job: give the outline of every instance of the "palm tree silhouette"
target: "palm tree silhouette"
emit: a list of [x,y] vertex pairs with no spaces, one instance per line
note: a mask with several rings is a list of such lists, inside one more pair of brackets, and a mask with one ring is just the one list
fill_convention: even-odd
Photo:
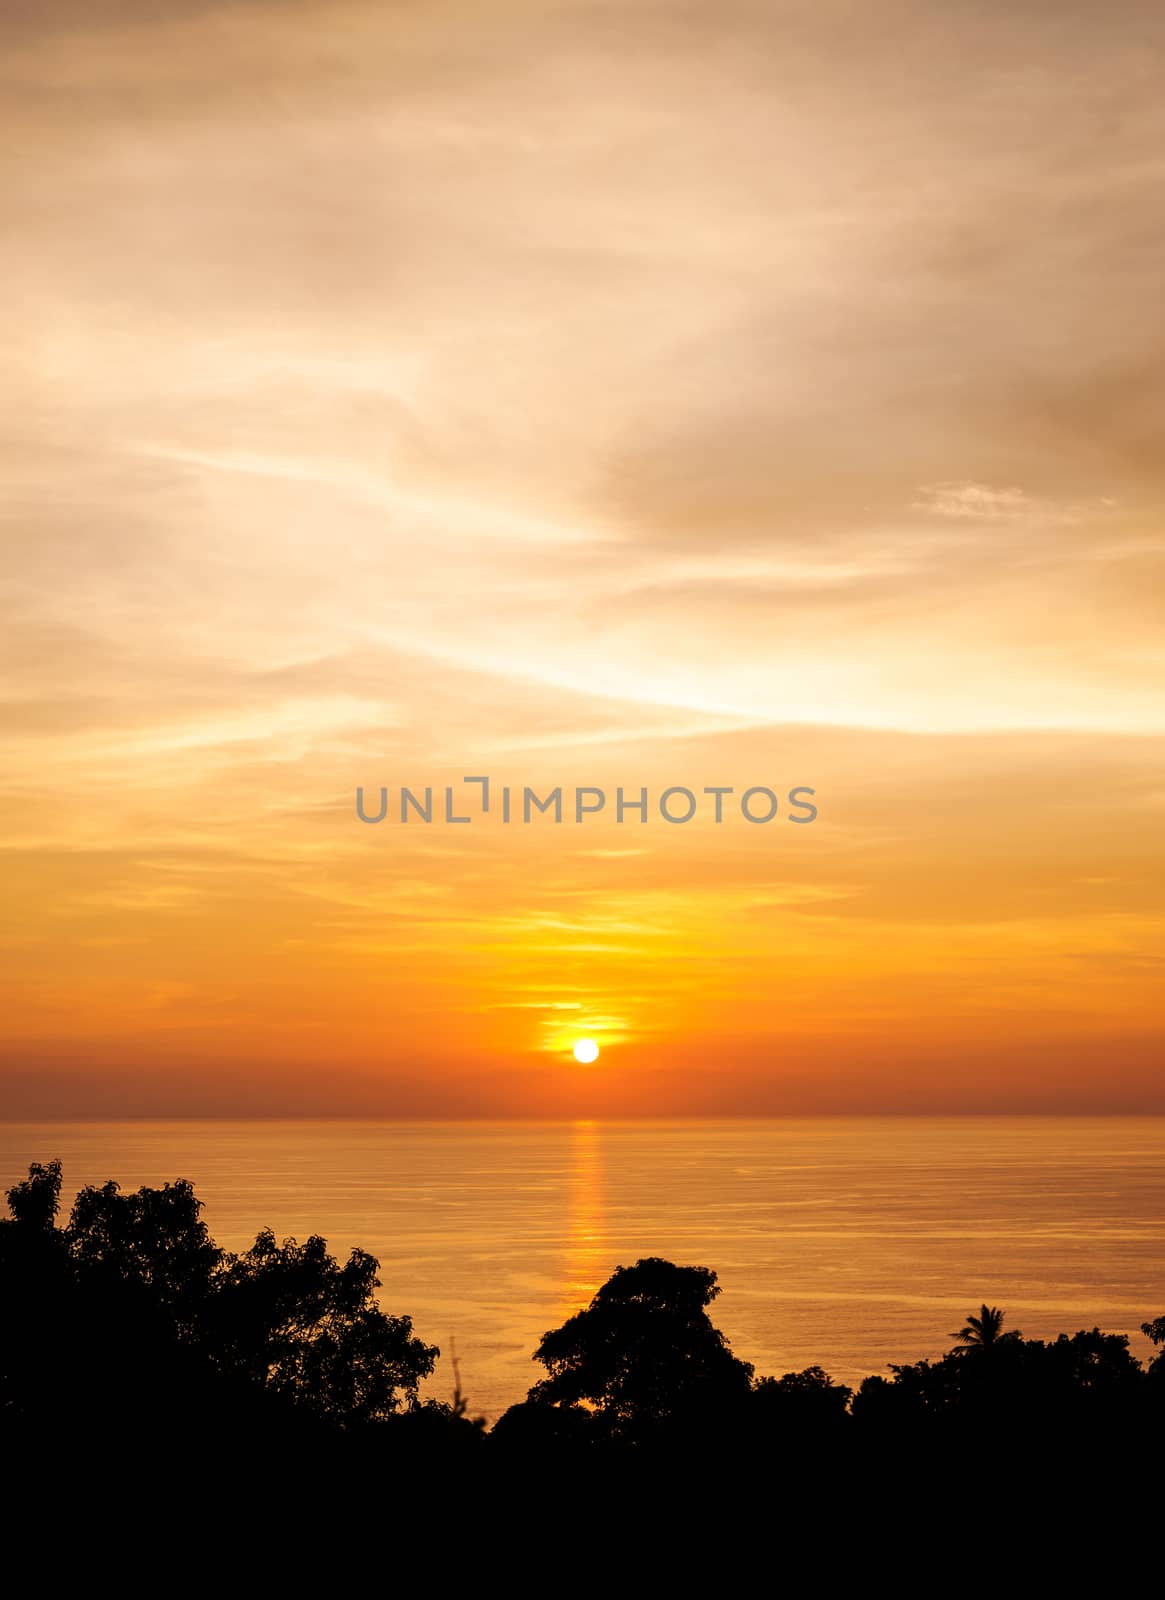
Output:
[[978,1315],[969,1315],[965,1327],[950,1336],[966,1347],[988,1347],[996,1343],[1000,1338],[1005,1313],[1000,1309],[983,1304]]

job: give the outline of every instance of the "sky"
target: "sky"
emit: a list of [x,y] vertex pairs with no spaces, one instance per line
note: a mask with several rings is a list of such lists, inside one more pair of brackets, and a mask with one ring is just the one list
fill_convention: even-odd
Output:
[[[967,0],[428,0],[422,3],[9,0],[0,19],[5,308],[0,433],[4,494],[0,788],[0,1116],[659,1116],[909,1111],[1164,1111],[1165,361],[1159,292],[1165,266],[1165,15],[1153,4]],[[721,823],[613,820],[616,786],[734,788]],[[461,784],[489,774],[495,803],[470,826],[397,820],[398,788]],[[499,787],[602,787],[610,803],[581,822],[501,823]],[[762,785],[781,798],[773,824],[745,822],[736,797]],[[383,825],[356,818],[355,788],[391,791]],[[813,823],[791,826],[785,796],[796,785],[814,790]],[[574,1064],[572,1043],[599,1042],[595,1066]]]

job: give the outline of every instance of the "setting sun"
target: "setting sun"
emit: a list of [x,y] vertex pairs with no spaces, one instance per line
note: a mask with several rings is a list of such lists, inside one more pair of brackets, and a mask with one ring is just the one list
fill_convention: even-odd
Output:
[[573,1045],[573,1053],[576,1060],[583,1064],[592,1064],[598,1057],[600,1052],[597,1044],[592,1039],[580,1039]]

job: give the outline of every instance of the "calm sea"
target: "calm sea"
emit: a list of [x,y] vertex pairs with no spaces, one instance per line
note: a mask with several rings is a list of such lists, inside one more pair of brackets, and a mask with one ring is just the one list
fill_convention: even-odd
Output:
[[[1165,1309],[1165,1118],[864,1119],[653,1124],[171,1123],[0,1125],[0,1175],[6,1188],[34,1159],[63,1158],[67,1196],[84,1184],[114,1178],[127,1188],[186,1176],[197,1185],[213,1235],[226,1247],[244,1248],[264,1225],[283,1237],[323,1233],[338,1254],[360,1245],[380,1258],[384,1308],[413,1316],[416,1333],[456,1354],[471,1407],[493,1419],[541,1374],[530,1355],[541,1334],[582,1305],[615,1266],[650,1254],[715,1268],[723,1290],[713,1313],[738,1353],[774,1375],[817,1363],[849,1383],[892,1362],[942,1353],[967,1312],[985,1301],[1005,1307],[1009,1325],[1041,1338],[1083,1326],[1130,1332]],[[453,1389],[450,1362],[443,1358],[431,1393]]]

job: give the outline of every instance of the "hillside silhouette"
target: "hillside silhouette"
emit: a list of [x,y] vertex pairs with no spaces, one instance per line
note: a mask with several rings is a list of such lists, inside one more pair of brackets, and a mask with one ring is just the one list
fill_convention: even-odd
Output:
[[617,1269],[585,1308],[544,1334],[532,1358],[542,1371],[525,1398],[487,1428],[456,1388],[451,1401],[420,1397],[441,1352],[415,1333],[409,1316],[388,1314],[377,1305],[377,1261],[360,1249],[338,1263],[321,1237],[279,1242],[266,1230],[241,1255],[225,1251],[209,1236],[193,1186],[186,1180],[124,1194],[114,1182],[82,1189],[62,1220],[60,1163],[50,1160],[8,1191],[10,1218],[0,1222],[0,1447],[29,1481],[67,1460],[168,1461],[237,1485],[295,1481],[417,1496],[436,1473],[444,1484],[496,1485],[499,1475],[629,1481],[646,1471],[725,1492],[778,1486],[785,1497],[819,1491],[843,1502],[880,1493],[886,1479],[962,1495],[1012,1481],[1046,1484],[1069,1463],[1078,1482],[1113,1489],[1115,1464],[1132,1478],[1156,1456],[1165,1406],[1165,1316],[1142,1324],[1158,1353],[1142,1365],[1124,1334],[1084,1329],[1049,1341],[1025,1338],[1000,1309],[984,1304],[970,1315],[943,1357],[892,1366],[851,1390],[819,1368],[762,1377],[735,1355],[709,1315],[719,1290],[713,1270],[649,1257]]

